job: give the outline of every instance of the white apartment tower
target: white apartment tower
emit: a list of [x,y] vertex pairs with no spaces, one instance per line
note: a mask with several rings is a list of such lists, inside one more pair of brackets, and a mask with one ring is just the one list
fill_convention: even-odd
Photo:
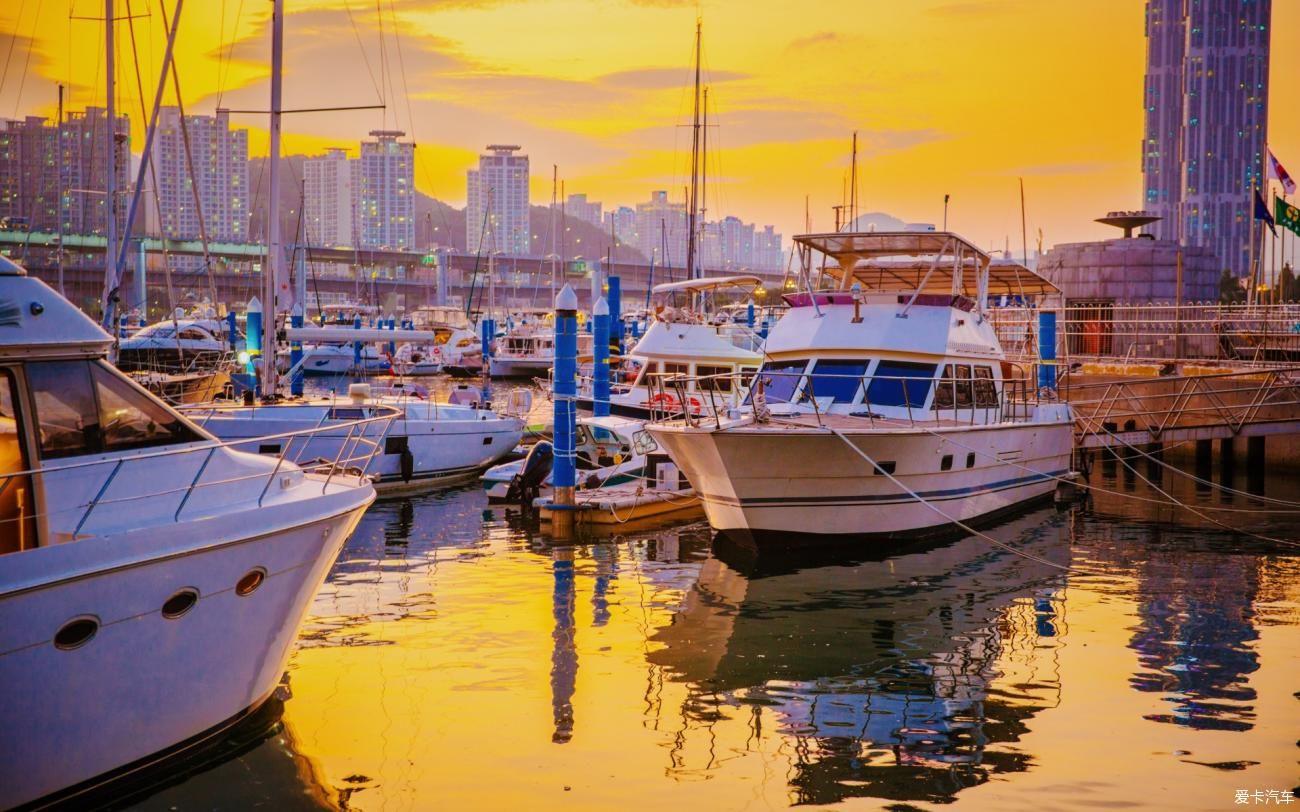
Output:
[[[211,241],[248,242],[252,191],[249,182],[247,129],[231,130],[228,111],[218,110],[215,116],[189,115],[184,117],[184,132],[179,108],[162,107],[150,158],[157,173],[161,235],[173,239],[197,239],[200,235],[200,213],[204,230]],[[195,207],[195,188],[201,210]],[[187,158],[186,136],[190,145]]]
[[647,259],[654,258],[657,265],[681,268],[685,268],[688,225],[685,204],[669,202],[667,191],[653,191],[650,201],[636,205],[636,232],[638,239],[638,248]]
[[515,155],[522,148],[515,145],[488,145],[489,154],[480,155],[478,168],[467,171],[467,197],[466,242],[469,253],[500,251],[514,255],[528,255],[536,253],[530,245],[529,159],[527,155]]
[[374,140],[361,142],[357,219],[360,247],[410,250],[415,248],[414,179],[414,143],[397,141],[406,133],[394,130],[374,130],[369,133]]
[[356,247],[357,211],[359,203],[358,161],[348,159],[346,149],[332,148],[322,157],[305,159],[304,164],[305,201],[307,241],[310,245],[337,248]]

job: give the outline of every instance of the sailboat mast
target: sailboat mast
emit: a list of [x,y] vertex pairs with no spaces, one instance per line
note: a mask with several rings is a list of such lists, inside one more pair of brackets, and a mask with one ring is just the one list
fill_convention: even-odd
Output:
[[852,137],[851,180],[849,217],[850,229],[852,232],[858,229],[856,224],[858,213],[858,183],[857,160],[858,151],[857,144],[857,131],[855,130]]
[[275,297],[281,284],[283,257],[278,210],[280,185],[279,166],[281,133],[283,37],[283,0],[274,0],[272,15],[272,58],[269,150],[269,185],[267,205],[268,227],[267,261],[263,274],[264,278],[263,331],[262,341],[263,393],[270,396],[276,392],[275,344],[276,318],[282,307]]
[[105,191],[105,227],[106,245],[104,275],[104,288],[102,300],[103,326],[113,332],[113,322],[114,271],[118,253],[117,214],[115,108],[115,73],[114,22],[115,0],[105,0],[106,112],[106,131],[105,136],[107,145]]
[[697,245],[696,240],[699,173],[701,86],[701,37],[702,23],[697,19],[695,60],[693,118],[692,131],[691,180],[688,201],[688,239],[686,263],[687,278],[692,279],[696,278],[695,270]]
[[558,165],[553,165],[553,175],[552,196],[550,216],[551,226],[551,282],[550,286],[551,300],[555,299],[558,280],[558,257],[557,250],[558,246],[557,227],[558,221],[556,216],[557,212],[558,174]]
[[704,236],[706,231],[707,209],[707,145],[708,123],[708,87],[703,87],[702,127],[701,138],[700,175],[698,241],[698,250],[700,254],[700,260],[697,264],[701,269],[699,276],[703,277],[704,267]]

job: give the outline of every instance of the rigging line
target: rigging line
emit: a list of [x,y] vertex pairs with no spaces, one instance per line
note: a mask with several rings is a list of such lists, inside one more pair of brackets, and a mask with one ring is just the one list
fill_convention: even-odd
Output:
[[[218,89],[215,107],[220,108],[224,97],[225,86],[228,79],[239,26],[242,19],[242,14],[244,6],[244,0],[240,0],[230,33],[230,40],[224,56],[219,60],[218,69]],[[225,36],[224,24],[225,0],[222,0],[222,13],[223,17],[222,30],[222,36]]]
[[19,84],[17,95],[15,102],[15,117],[17,117],[26,79],[30,69],[31,55],[34,48],[34,44],[41,11],[43,4],[37,3],[36,12],[34,16],[31,36],[29,38],[27,52]]
[[[1300,542],[1267,536],[1247,530],[1233,527],[1218,520],[1184,503],[1183,508],[1197,516],[1210,522],[1226,530],[1260,540],[1285,546],[1300,548]],[[1139,472],[1121,455],[1116,455],[1118,461],[1145,483],[1162,495],[1173,501],[1173,497]]]
[[[14,22],[14,33],[10,39],[9,47],[6,57],[3,72],[0,72],[0,91],[4,88],[6,82],[10,64],[14,49],[19,37],[18,32],[20,28],[22,16],[25,10],[26,0],[22,0],[19,7],[19,10]],[[38,3],[38,14],[39,12],[39,1]]]
[[404,61],[404,57],[401,44],[400,27],[398,23],[395,7],[395,0],[389,0],[390,14],[392,22],[397,53],[408,117],[408,122],[413,142],[417,140],[415,132],[415,122],[411,102],[411,98]]
[[349,20],[361,52],[362,57],[373,86],[376,92],[377,97],[383,102],[383,94],[375,77],[374,71],[370,63],[359,29],[357,25],[348,0],[344,0],[344,6]]
[[841,431],[831,426],[822,426],[828,431],[840,438],[847,446],[867,462],[873,469],[885,475],[890,481],[925,507],[950,523],[973,535],[977,536],[1013,554],[1062,571],[1082,575],[1090,574],[1085,571],[1069,565],[1061,565],[1038,556],[1017,549],[986,534],[947,514],[897,479],[892,473],[876,464],[872,458],[859,448]]
[[[388,69],[386,41],[383,17],[382,0],[376,0],[377,26],[379,45],[380,76],[381,90],[381,103],[385,106],[381,116],[382,129],[387,129],[387,100],[391,91],[391,75]],[[396,112],[394,125],[396,128]]]

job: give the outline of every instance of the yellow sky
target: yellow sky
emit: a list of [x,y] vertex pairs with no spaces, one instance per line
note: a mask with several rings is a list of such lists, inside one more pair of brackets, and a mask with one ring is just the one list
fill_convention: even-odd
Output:
[[[1092,219],[1111,209],[1139,207],[1144,49],[1142,0],[848,0],[844,2],[615,0],[383,0],[382,32],[375,5],[356,0],[289,0],[286,31],[285,107],[389,104],[386,110],[290,116],[285,151],[316,151],[327,145],[353,146],[372,128],[400,126],[417,140],[417,186],[436,197],[463,206],[465,170],[485,143],[520,143],[532,158],[534,203],[550,201],[550,165],[559,164],[567,189],[610,204],[634,204],[660,188],[680,197],[688,178],[691,42],[697,12],[704,20],[704,58],[711,110],[708,209],[778,226],[787,235],[803,230],[806,194],[815,228],[829,228],[847,175],[850,133],[860,131],[860,211],[885,211],[907,221],[941,221],[943,194],[952,194],[949,225],[985,246],[1020,245],[1019,177],[1025,178],[1030,244],[1041,227],[1046,244],[1107,235]],[[103,15],[100,0],[11,0],[0,7],[0,55],[7,56],[0,91],[0,116],[54,113],[54,81],[71,83],[70,109],[103,102],[102,24],[71,18]],[[269,0],[192,0],[184,9],[177,49],[183,95],[190,110],[266,109]],[[1283,100],[1284,77],[1300,75],[1300,2],[1274,2],[1270,140],[1279,157],[1300,175],[1300,105]],[[149,100],[165,41],[159,5],[143,0],[118,0],[119,13],[151,14],[133,22]],[[132,114],[138,146],[143,134],[129,28],[119,24],[120,103]],[[265,151],[264,116],[241,114],[256,153]]]

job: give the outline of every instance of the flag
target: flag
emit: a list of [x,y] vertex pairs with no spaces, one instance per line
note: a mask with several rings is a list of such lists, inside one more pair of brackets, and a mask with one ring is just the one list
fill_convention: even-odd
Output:
[[1269,167],[1269,174],[1278,180],[1282,184],[1285,194],[1289,196],[1295,194],[1297,189],[1297,184],[1269,149],[1268,151]]
[[1254,193],[1254,219],[1261,220],[1266,223],[1275,238],[1277,235],[1274,218],[1269,212],[1257,188]]
[[1291,230],[1298,235],[1300,235],[1300,208],[1283,200],[1275,195],[1275,205],[1276,223],[1283,227]]

